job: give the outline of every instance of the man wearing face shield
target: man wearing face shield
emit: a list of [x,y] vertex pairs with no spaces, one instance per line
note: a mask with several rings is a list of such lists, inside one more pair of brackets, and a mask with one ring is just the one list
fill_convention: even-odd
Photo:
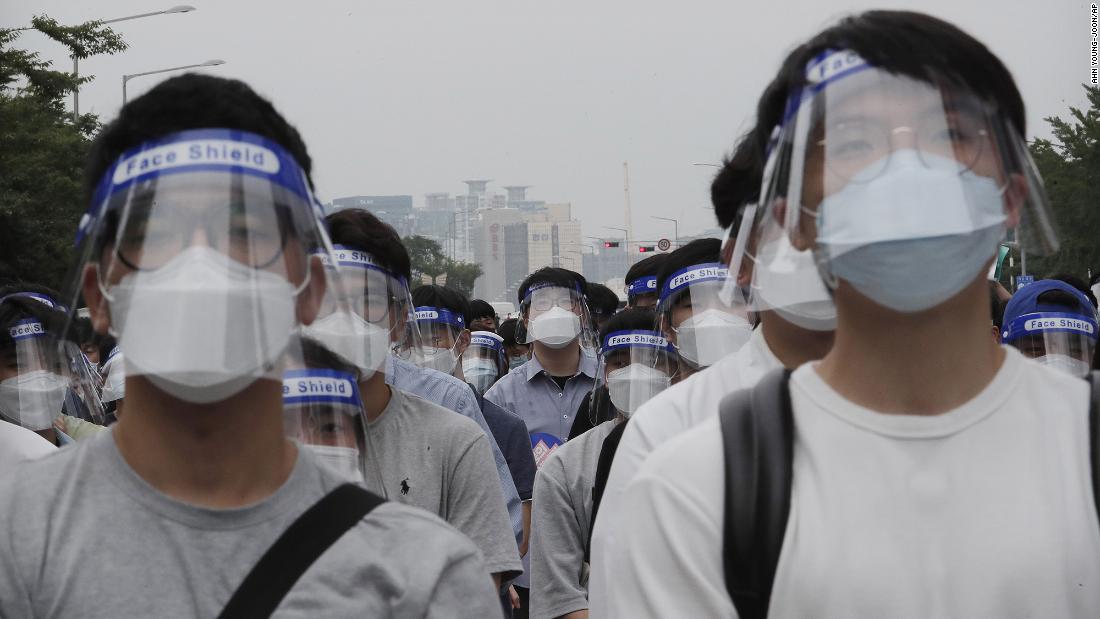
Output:
[[0,413],[0,419],[31,429],[57,447],[73,444],[75,438],[68,430],[79,431],[80,438],[87,438],[102,430],[101,426],[62,412],[82,414],[100,423],[105,419],[97,392],[98,376],[81,351],[77,342],[58,336],[63,332],[66,316],[56,301],[56,293],[31,286],[0,288]]
[[[996,617],[1012,615],[1088,617],[1100,615],[1100,546],[1091,473],[1089,383],[1027,360],[1016,349],[991,342],[987,273],[1008,228],[1029,255],[1048,253],[1057,247],[1041,183],[1026,152],[1023,102],[1008,70],[986,47],[951,24],[916,12],[872,11],[844,19],[792,51],[759,104],[758,129],[778,126],[776,182],[762,192],[761,205],[774,205],[791,247],[812,252],[836,305],[835,344],[822,360],[760,380],[765,389],[723,401],[721,413],[661,446],[647,459],[625,491],[619,550],[612,560],[611,607],[621,616],[781,616]],[[744,496],[726,482],[751,476],[751,464],[723,446],[724,438],[743,437],[735,423],[748,420],[743,405],[751,406],[752,420],[770,415],[785,427],[756,443],[769,452],[771,487],[760,486],[759,505],[777,506],[766,523],[745,523]],[[739,562],[751,559],[757,582],[740,578]],[[751,534],[760,554],[739,544]]]
[[593,326],[597,331],[601,330],[604,324],[609,319],[618,311],[620,301],[617,295],[608,287],[594,282],[587,282],[585,294],[586,303],[593,318]]
[[1089,373],[1096,347],[1097,335],[1096,312],[1088,298],[1081,292],[1065,282],[1053,279],[1037,281],[1022,288],[1010,299],[1005,309],[1001,339],[1004,344],[1014,347],[1026,357],[1074,376],[1085,377]]
[[[435,353],[423,353],[419,356],[430,363],[441,355],[454,356],[456,360],[438,364],[435,369],[442,371],[445,366],[453,366],[450,373],[460,380],[469,381],[476,376],[483,366],[467,364],[467,356],[473,351],[484,350],[486,343],[498,344],[491,357],[493,377],[498,377],[503,361],[503,348],[494,339],[497,335],[481,331],[477,338],[481,343],[478,347],[471,346],[475,338],[466,330],[461,328],[461,317],[469,313],[467,298],[459,291],[435,285],[425,285],[413,291],[412,298],[425,350],[434,349]],[[527,553],[530,524],[531,499],[535,473],[535,465],[525,423],[518,416],[483,398],[481,392],[470,383],[496,444],[504,455],[522,504],[522,534],[516,537],[521,557]],[[517,581],[517,586],[526,587],[526,578],[521,576]],[[467,368],[474,371],[473,376],[466,375]]]
[[[423,325],[438,352],[429,355],[410,337],[423,338],[407,284],[412,266],[396,232],[367,211],[348,209],[328,216],[329,230],[335,245],[335,264],[343,289],[344,299],[327,299],[322,311],[331,310],[303,332],[356,366],[360,372],[359,386],[367,422],[367,432],[376,457],[367,460],[380,470],[365,472],[366,488],[394,500],[434,512],[477,544],[497,585],[521,571],[515,530],[522,532],[522,515],[519,528],[512,526],[491,450],[498,445],[472,421],[401,388],[393,372],[402,364],[411,365],[414,371],[446,376],[437,370],[421,368],[395,355],[400,354],[422,362],[452,351],[461,332],[429,329],[427,308],[422,311]],[[469,386],[455,379],[470,398],[474,396]],[[449,312],[444,318],[453,322],[463,314]],[[508,488],[515,488],[505,463]]]
[[498,317],[494,308],[488,302],[481,299],[475,299],[470,301],[469,306],[469,313],[465,316],[467,327],[473,331],[486,331],[495,333],[499,324]]
[[[387,385],[439,405],[474,421],[488,439],[494,436],[483,414],[476,395],[465,382],[449,374],[419,366],[412,360],[421,357],[422,339],[412,310],[413,306],[407,284],[411,271],[411,260],[397,232],[368,211],[360,209],[344,209],[325,217],[333,243],[343,246],[348,252],[363,252],[391,266],[388,270],[395,276],[389,278],[386,287],[394,301],[405,304],[393,315],[405,317],[402,321],[396,322],[389,335],[383,336],[373,329],[357,328],[352,341],[366,344],[354,347],[355,354],[369,353],[356,364],[383,374]],[[524,528],[521,501],[507,461],[494,439],[488,440],[515,538],[521,539]],[[338,328],[334,333],[335,340],[327,339],[317,333],[318,329],[311,327],[311,335],[333,350],[340,352],[342,333]],[[379,369],[373,361],[381,356],[377,351],[384,346],[389,348],[383,366]],[[373,307],[385,307],[385,304],[373,303]]]
[[[758,324],[745,346],[663,392],[642,406],[623,429],[610,468],[592,538],[592,574],[589,593],[594,613],[606,614],[609,557],[615,552],[624,491],[650,453],[669,440],[717,414],[722,398],[738,390],[753,386],[765,374],[781,367],[792,368],[825,355],[832,343],[836,312],[809,251],[796,252],[786,243],[772,212],[756,207],[762,181],[771,178],[765,167],[765,143],[752,133],[743,140],[715,178],[711,191],[719,224],[731,229],[723,254],[730,268],[719,294],[731,307],[742,306],[756,316]],[[604,445],[614,444],[614,433]]]
[[472,385],[478,393],[482,395],[501,377],[508,371],[508,364],[505,351],[503,338],[494,332],[486,331],[472,331],[470,345],[463,354],[462,359],[463,376]]
[[497,332],[503,339],[505,350],[507,357],[509,371],[514,370],[530,360],[530,345],[517,341],[516,337],[519,320],[515,318],[510,318],[501,322]]
[[533,351],[532,359],[502,378],[485,394],[485,398],[514,413],[527,423],[536,462],[540,465],[567,437],[579,404],[593,387],[597,361],[591,352],[594,343],[590,317],[584,298],[585,281],[579,274],[565,269],[546,267],[531,274],[522,283],[518,292],[522,317],[516,340],[531,344]]
[[596,389],[609,399],[616,416],[571,440],[557,450],[540,469],[536,479],[532,529],[531,577],[532,587],[532,617],[572,617],[587,610],[587,547],[591,522],[598,502],[596,484],[597,465],[607,437],[624,423],[639,406],[669,385],[675,372],[676,355],[662,335],[653,330],[654,313],[646,309],[626,309],[609,319],[601,333],[599,380]]
[[682,361],[676,381],[682,380],[697,371],[713,364],[723,357],[740,349],[751,335],[752,327],[744,305],[729,303],[718,294],[728,275],[728,266],[721,263],[721,242],[717,239],[698,239],[687,244],[669,254],[657,277],[659,300],[657,307],[658,328],[676,349]]
[[[345,481],[284,437],[281,377],[300,326],[314,321],[326,284],[322,261],[310,255],[326,244],[310,189],[310,159],[297,131],[243,82],[189,74],[167,80],[122,108],[120,116],[101,130],[91,148],[85,187],[90,206],[78,232],[76,276],[64,298],[70,308],[83,296],[97,332],[115,334],[125,358],[126,413],[108,432],[41,460],[20,464],[0,481],[0,574],[0,617],[216,616],[260,559],[301,516]],[[384,502],[362,517],[297,579],[285,600],[276,596],[271,608],[279,616],[406,615],[488,616],[497,604],[477,550],[466,538],[434,516],[393,502]]]
[[658,299],[657,276],[669,254],[659,253],[650,256],[633,264],[628,270],[625,276],[627,300],[627,308],[652,308],[656,306]]

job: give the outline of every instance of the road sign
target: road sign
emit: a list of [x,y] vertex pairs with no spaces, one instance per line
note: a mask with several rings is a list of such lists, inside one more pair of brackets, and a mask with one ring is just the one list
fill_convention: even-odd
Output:
[[661,238],[657,244],[657,248],[661,251],[665,251],[669,250],[671,246],[671,242],[666,238]]
[[1016,280],[1017,292],[1023,287],[1030,284],[1034,283],[1035,279],[1034,275],[1022,275],[1017,276]]

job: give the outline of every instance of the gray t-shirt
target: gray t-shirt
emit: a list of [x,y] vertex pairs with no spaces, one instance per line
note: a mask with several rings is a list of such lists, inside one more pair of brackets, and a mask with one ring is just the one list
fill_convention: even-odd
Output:
[[585,572],[584,552],[589,535],[593,498],[592,494],[598,461],[604,440],[617,424],[616,419],[603,423],[569,441],[557,449],[537,472],[534,489],[530,546],[531,581],[530,616],[534,619],[556,617],[574,611],[588,608]]
[[[368,425],[370,446],[375,452],[375,458],[368,457],[365,478],[367,488],[394,501],[422,508],[439,516],[470,538],[480,550],[489,573],[504,573],[506,580],[522,571],[518,550],[501,490],[488,438],[476,423],[426,400],[391,387],[391,399],[379,417]],[[380,467],[382,488],[373,466]]]
[[[147,484],[123,460],[109,431],[41,460],[21,463],[7,475],[0,476],[0,618],[38,618],[215,617],[260,557],[301,513],[342,482],[336,474],[320,467],[307,450],[301,450],[289,479],[273,495],[254,505],[233,509],[210,509],[175,501]],[[453,617],[482,617],[499,612],[499,603],[478,552],[467,539],[433,515],[389,501],[374,510],[332,546],[302,576],[278,607],[276,617]]]

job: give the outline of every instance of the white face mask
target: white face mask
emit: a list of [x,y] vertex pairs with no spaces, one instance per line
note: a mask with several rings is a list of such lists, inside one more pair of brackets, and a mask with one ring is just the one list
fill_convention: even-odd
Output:
[[360,379],[365,380],[381,368],[390,352],[391,345],[388,331],[366,320],[359,314],[337,311],[315,321],[311,324],[302,328],[303,335],[316,340],[357,367],[361,374]]
[[819,331],[830,331],[836,328],[836,308],[815,264],[812,252],[795,250],[785,233],[763,245],[756,255],[755,260],[752,294],[760,299],[756,306],[760,310],[773,310],[787,321],[805,329]]
[[1080,359],[1061,354],[1049,354],[1035,358],[1035,361],[1039,363],[1077,377],[1083,377],[1087,376],[1091,368],[1090,364]]
[[44,370],[28,372],[0,381],[0,414],[14,423],[35,431],[47,429],[61,413],[66,393],[70,383],[68,379]]
[[739,316],[716,309],[708,309],[691,316],[678,326],[675,345],[680,356],[698,368],[708,367],[723,357],[740,349],[751,337],[752,328],[747,321]]
[[338,474],[344,479],[356,483],[363,483],[364,479],[360,464],[359,450],[353,447],[349,447],[309,444],[299,444],[310,451],[322,464]]
[[130,273],[106,293],[112,319],[112,334],[118,338],[128,375],[145,375],[159,389],[181,400],[201,404],[223,400],[245,389],[260,377],[279,377],[276,366],[288,344],[296,324],[295,289],[281,275],[248,267],[207,246],[189,247],[160,269]]
[[548,311],[537,316],[531,321],[530,334],[530,340],[538,341],[552,348],[563,348],[567,346],[580,335],[581,329],[579,316],[560,307],[555,306]]
[[643,404],[668,387],[671,382],[671,377],[657,369],[640,364],[633,363],[622,368],[609,372],[606,378],[608,391],[612,404],[627,418]]
[[474,385],[474,386],[482,396],[494,383],[497,377],[497,368],[495,363],[489,359],[481,358],[473,358],[475,359],[463,360],[463,375],[467,381]]
[[457,365],[458,359],[453,348],[445,348],[426,346],[415,358],[416,364],[422,367],[436,370],[446,374],[451,374]]
[[962,169],[959,163],[951,159],[907,149],[892,154],[888,169],[864,183],[858,175],[841,190],[823,200],[818,211],[818,245],[825,254],[832,276],[846,280],[859,292],[879,304],[899,312],[913,313],[928,310],[950,299],[981,275],[984,267],[995,254],[998,243],[1003,239],[1005,217],[1002,192],[993,179]]

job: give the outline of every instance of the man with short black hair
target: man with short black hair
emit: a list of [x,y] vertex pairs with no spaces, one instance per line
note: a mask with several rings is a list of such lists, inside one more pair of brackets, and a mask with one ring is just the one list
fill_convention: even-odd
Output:
[[469,306],[466,318],[467,325],[471,331],[483,331],[496,332],[498,325],[498,317],[494,308],[487,302],[481,299],[474,299],[469,302]]
[[[0,617],[217,617],[254,566],[299,517],[345,481],[284,437],[282,409],[282,368],[299,326],[314,321],[327,283],[321,258],[309,254],[324,245],[309,182],[310,160],[298,132],[244,82],[191,74],[169,79],[123,107],[118,118],[101,130],[91,148],[86,180],[88,212],[78,233],[78,279],[65,298],[70,308],[83,295],[98,333],[115,332],[125,353],[127,413],[108,432],[49,457],[15,466],[0,478]],[[304,572],[283,591],[274,582],[264,589],[277,616],[488,616],[498,610],[485,565],[471,542],[431,513],[384,501],[357,521],[311,564],[300,565]]]

